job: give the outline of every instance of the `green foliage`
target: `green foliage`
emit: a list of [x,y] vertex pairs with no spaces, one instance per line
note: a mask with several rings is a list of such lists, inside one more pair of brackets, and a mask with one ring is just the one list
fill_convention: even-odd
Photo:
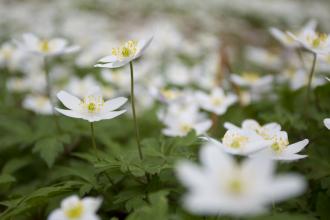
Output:
[[[8,115],[0,117],[1,154],[0,193],[0,219],[28,219],[34,220],[45,219],[51,210],[59,206],[60,201],[69,195],[76,194],[80,196],[102,196],[104,201],[99,213],[103,219],[117,219],[140,220],[156,219],[160,220],[203,219],[203,217],[193,216],[181,208],[181,197],[184,191],[175,177],[174,168],[177,161],[183,159],[198,160],[198,152],[202,142],[193,131],[184,137],[169,138],[161,135],[161,127],[157,121],[155,108],[139,116],[144,157],[142,161],[138,157],[132,121],[127,117],[120,117],[112,120],[95,123],[97,151],[93,150],[91,142],[88,122],[59,116],[61,131],[57,131],[52,117],[32,115],[13,106],[9,111],[8,107],[0,106],[0,110],[8,112]],[[277,100],[267,99],[245,107],[233,106],[223,115],[218,118],[219,124],[214,134],[216,138],[224,134],[223,123],[229,121],[238,124],[245,118],[253,118],[265,123],[275,121],[281,124],[288,132],[291,143],[308,137],[310,143],[304,152],[310,156],[304,160],[288,164],[280,164],[279,171],[294,171],[305,175],[308,180],[308,191],[298,198],[276,205],[269,214],[250,220],[274,220],[281,219],[299,220],[328,219],[330,215],[329,211],[330,201],[330,150],[329,146],[330,134],[321,121],[330,115],[330,84],[315,89],[312,104],[306,107],[305,98],[306,91],[302,89],[294,92],[285,87],[277,87]],[[233,219],[228,217],[219,217],[218,219]]]

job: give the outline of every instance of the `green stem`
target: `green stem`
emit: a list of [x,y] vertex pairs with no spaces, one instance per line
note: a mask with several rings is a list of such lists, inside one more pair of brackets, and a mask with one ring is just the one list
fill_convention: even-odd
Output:
[[96,143],[95,139],[94,124],[93,122],[90,122],[91,136],[93,149],[94,149],[96,157],[99,159],[97,151]]
[[315,53],[313,53],[313,61],[309,76],[308,80],[307,95],[308,100],[310,101],[310,97],[311,89],[312,82],[315,71],[316,64],[317,58],[317,54]]
[[59,133],[61,131],[58,120],[55,109],[54,104],[52,98],[51,80],[50,77],[49,69],[47,57],[44,57],[44,66],[46,81],[46,94],[50,102],[52,110],[52,113],[56,128]]
[[143,156],[140,143],[139,133],[137,120],[135,108],[135,104],[134,89],[134,74],[132,60],[130,63],[130,68],[131,86],[131,103],[134,123],[135,131],[136,140],[138,148],[139,154],[140,159],[143,160]]

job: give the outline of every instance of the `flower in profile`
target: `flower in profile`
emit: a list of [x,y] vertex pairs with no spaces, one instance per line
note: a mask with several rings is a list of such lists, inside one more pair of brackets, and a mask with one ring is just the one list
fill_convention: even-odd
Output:
[[[286,47],[291,48],[295,48],[299,47],[299,44],[291,35],[276,28],[273,27],[269,29],[269,30],[273,37],[275,38]],[[313,20],[311,20],[299,31],[294,35],[298,36],[301,35],[306,32],[310,30],[315,30],[317,23]]]
[[175,103],[170,105],[166,112],[162,112],[158,115],[159,119],[163,122],[166,127],[162,131],[163,134],[167,136],[183,136],[187,135],[190,131],[195,130],[198,135],[203,134],[210,128],[212,124],[211,120],[207,119],[204,114],[200,113],[197,106],[191,105],[187,106],[183,106]]
[[326,125],[326,129],[327,127],[330,131],[330,118],[326,118],[325,120],[324,118],[324,122],[323,120],[325,127]]
[[240,86],[244,86],[254,88],[258,88],[267,87],[271,84],[273,80],[273,76],[269,75],[262,76],[259,74],[255,72],[244,72],[240,75],[236,74],[231,74],[231,80],[236,84]]
[[79,47],[75,45],[69,46],[68,45],[68,41],[65,39],[61,38],[45,39],[41,39],[33,34],[29,33],[27,33],[22,35],[22,41],[16,41],[18,47],[24,51],[34,53],[38,55],[47,56],[54,56],[71,53],[75,52],[79,50]]
[[249,158],[238,164],[233,157],[222,152],[220,148],[213,144],[209,144],[201,148],[200,155],[201,166],[198,166],[188,161],[180,161],[176,168],[177,175],[182,184],[188,188],[188,192],[184,197],[184,205],[186,209],[195,214],[204,215],[225,215],[238,216],[255,215],[264,213],[269,205],[301,194],[305,188],[305,182],[303,178],[295,174],[290,174],[274,175],[275,163],[267,158]]
[[112,51],[111,55],[101,58],[98,62],[100,63],[95,65],[95,67],[112,68],[116,68],[121,67],[134,60],[140,57],[148,46],[149,46],[153,38],[152,37],[148,38],[149,39],[138,41],[134,40],[130,40],[126,42],[122,45],[116,48],[113,48]]
[[202,109],[209,111],[218,115],[222,115],[226,112],[228,107],[235,103],[237,99],[236,95],[232,94],[225,95],[224,91],[220,88],[214,88],[211,92],[211,94],[207,94],[203,92],[200,91],[196,93],[196,97],[197,101]]
[[104,101],[101,93],[99,88],[97,88],[93,91],[92,91],[82,100],[64,91],[60,91],[57,95],[58,98],[68,110],[56,108],[57,111],[64,115],[75,118],[80,118],[86,120],[90,122],[94,122],[107,119],[112,119],[122,114],[127,111],[125,110],[114,111],[127,102],[127,98],[123,97],[120,97],[106,101]]
[[48,97],[41,95],[29,95],[25,97],[22,104],[24,108],[32,111],[38,114],[49,115],[53,113],[52,110],[52,106],[50,101],[48,98]]
[[52,211],[50,215],[48,216],[48,220],[100,220],[99,216],[96,213],[99,208],[100,208],[102,201],[100,198],[86,197],[82,199],[75,195],[69,197],[64,199],[61,203],[61,207]]
[[307,157],[307,155],[303,155],[297,154],[301,151],[308,145],[309,141],[308,139],[305,139],[301,141],[297,142],[293,144],[289,144],[287,132],[283,131],[279,131],[272,135],[270,139],[272,143],[269,147],[250,156],[266,157],[274,160],[291,161],[302,159]]
[[304,48],[309,51],[315,54],[326,54],[330,52],[330,39],[327,33],[320,33],[313,30],[307,30],[300,35],[296,35],[290,32],[287,33]]
[[205,138],[209,141],[220,148],[221,149],[226,152],[235,155],[240,155],[244,156],[252,154],[265,148],[271,144],[272,142],[264,139],[258,135],[253,131],[240,129],[236,128],[238,129],[231,129],[227,130],[220,142],[215,139],[211,138]]

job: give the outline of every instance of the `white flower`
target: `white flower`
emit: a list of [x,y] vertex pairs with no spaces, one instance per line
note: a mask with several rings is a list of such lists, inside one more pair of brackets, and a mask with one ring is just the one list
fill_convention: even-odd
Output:
[[140,41],[132,40],[130,40],[125,43],[121,46],[117,48],[113,48],[112,51],[111,55],[104,57],[98,61],[101,64],[96,64],[95,67],[114,68],[116,68],[121,67],[134,60],[140,57],[148,46],[149,46],[152,40],[152,37],[148,38],[150,39]]
[[297,36],[289,32],[288,33],[289,35],[303,47],[308,50],[316,54],[326,54],[330,52],[330,39],[328,35],[328,34],[323,33],[319,33],[313,30],[307,30]]
[[[282,79],[285,78],[289,80],[289,85],[292,90],[296,90],[308,85],[308,75],[305,69],[291,69],[293,68],[289,69],[284,70]],[[312,82],[311,86],[314,87],[324,84],[324,79],[321,78],[317,76],[315,76]]]
[[24,51],[34,53],[39,55],[48,56],[54,56],[71,53],[75,52],[79,50],[79,47],[75,45],[73,46],[68,46],[68,42],[67,40],[62,38],[46,39],[41,39],[34,35],[30,33],[27,33],[22,35],[22,41],[16,41],[18,47]]
[[211,120],[206,119],[204,114],[200,113],[197,106],[192,105],[188,106],[184,106],[177,104],[171,104],[168,109],[166,113],[162,112],[158,115],[159,119],[165,124],[166,128],[162,130],[163,134],[170,136],[183,136],[187,135],[190,131],[195,130],[198,135],[205,133],[211,126],[212,124]]
[[207,94],[203,92],[198,92],[196,93],[196,97],[197,101],[202,109],[212,112],[218,115],[222,115],[226,112],[228,107],[232,105],[237,99],[237,97],[233,94],[231,94],[225,95],[223,90],[220,88],[214,88],[211,92],[211,94]]
[[231,74],[231,80],[236,84],[240,86],[245,86],[253,88],[258,88],[267,87],[271,84],[273,80],[273,76],[269,75],[261,76],[257,73],[253,72],[244,72],[240,75],[236,74]]
[[49,99],[45,96],[39,95],[29,95],[25,97],[22,104],[24,108],[36,112],[34,113],[49,115],[47,114],[52,114],[52,106]]
[[69,82],[67,86],[66,85],[67,90],[71,92],[74,95],[79,97],[83,97],[86,96],[90,89],[90,88],[94,88],[98,87],[98,83],[92,75],[87,75],[83,78],[73,77],[69,79]]
[[237,127],[238,126],[231,124],[233,123],[226,122],[224,125],[225,128],[229,130],[239,129],[251,131],[255,132],[259,135],[266,140],[270,140],[273,136],[276,133],[281,130],[281,126],[277,123],[273,122],[272,123],[268,123],[262,126],[255,120],[251,119],[247,119],[242,122],[241,128]]
[[326,129],[327,127],[330,131],[330,118],[326,118],[325,120],[324,118],[324,122],[323,120],[325,127],[326,125]]
[[48,216],[48,220],[100,220],[100,219],[96,213],[100,206],[101,206],[102,200],[99,198],[86,197],[82,199],[75,195],[74,195],[64,199],[61,203],[61,207],[52,211],[52,213]]
[[303,178],[294,174],[274,175],[274,171],[275,167],[273,162],[265,158],[251,158],[244,160],[240,165],[230,156],[224,153],[215,145],[209,144],[201,148],[200,157],[201,167],[187,161],[181,162],[176,166],[177,175],[182,184],[188,188],[188,191],[184,198],[184,205],[186,209],[193,213],[203,215],[228,215],[237,216],[256,215],[267,211],[267,206],[275,202],[281,201],[300,194],[305,190],[305,182]]
[[263,48],[249,46],[248,48],[247,46],[245,53],[245,57],[251,62],[262,67],[265,67],[271,69],[277,69],[281,67],[282,63],[281,59],[279,55],[279,54],[272,52]]
[[149,92],[151,95],[152,96],[161,102],[166,103],[171,103],[177,101],[179,101],[183,94],[181,93],[183,92],[177,89],[167,89],[165,88],[159,89],[153,86],[150,89],[149,87]]
[[[274,28],[270,28],[270,32],[273,36],[275,38],[285,46],[290,48],[294,48],[299,47],[299,43],[292,38],[289,34],[278,29],[273,27]],[[316,22],[314,20],[310,20],[300,31],[298,31],[296,35],[298,36],[304,33],[308,30],[315,30],[316,26]]]
[[252,154],[265,148],[268,146],[270,146],[272,142],[264,139],[258,135],[257,134],[256,132],[249,130],[245,130],[237,128],[233,129],[231,129],[227,131],[223,137],[221,142],[216,140],[212,138],[208,138],[208,142],[209,141],[224,151],[231,154],[238,155],[242,155],[244,156]]
[[287,132],[283,131],[277,131],[271,138],[272,143],[269,148],[268,146],[267,148],[252,155],[250,156],[255,157],[266,157],[274,160],[291,161],[302,159],[306,157],[307,157],[307,155],[303,155],[297,154],[301,151],[306,147],[309,142],[308,138],[293,144],[289,144]]
[[127,102],[127,98],[123,97],[116,98],[105,102],[104,101],[99,89],[95,90],[88,95],[82,101],[78,98],[64,91],[60,91],[57,95],[58,99],[62,102],[64,106],[70,110],[66,110],[57,108],[54,108],[59,112],[69,117],[80,118],[92,122],[108,119],[111,119],[120,115],[127,111],[126,110],[114,111]]

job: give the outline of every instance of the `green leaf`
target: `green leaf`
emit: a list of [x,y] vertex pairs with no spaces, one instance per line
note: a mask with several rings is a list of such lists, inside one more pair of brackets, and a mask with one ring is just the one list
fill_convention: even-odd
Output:
[[45,138],[38,141],[36,143],[33,149],[34,154],[35,153],[39,153],[42,159],[47,163],[48,167],[52,167],[58,155],[62,153],[64,151],[64,147],[62,142],[58,139],[55,137],[48,137],[50,138]]
[[0,175],[0,184],[8,184],[16,181],[16,179],[12,176],[7,174],[4,174]]

